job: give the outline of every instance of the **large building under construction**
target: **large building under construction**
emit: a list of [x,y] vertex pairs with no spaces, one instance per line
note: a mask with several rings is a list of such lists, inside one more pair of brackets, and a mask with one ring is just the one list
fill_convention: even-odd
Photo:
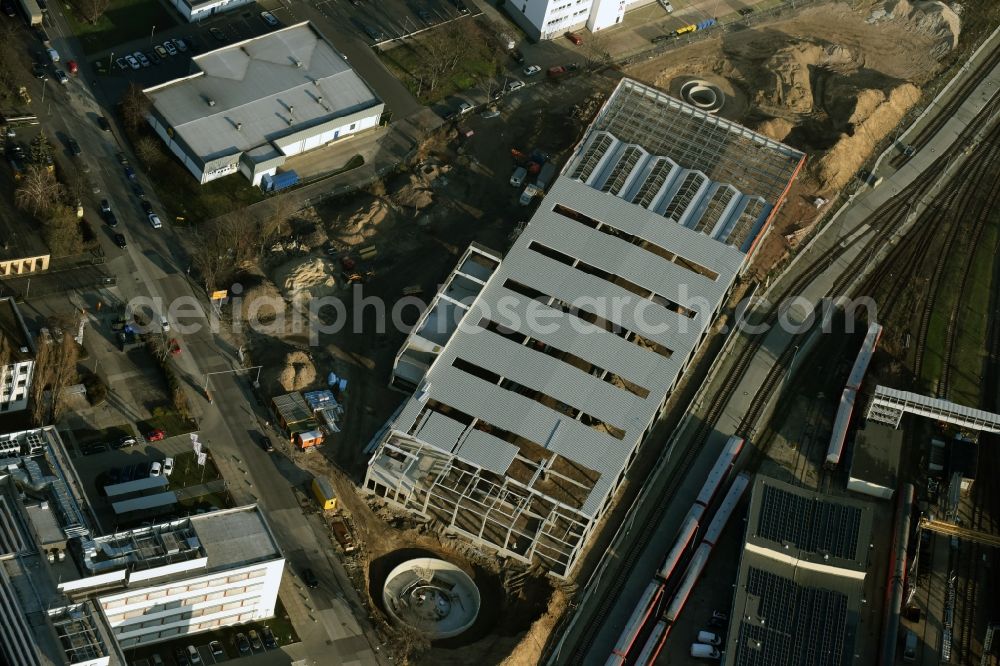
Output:
[[691,361],[804,161],[804,154],[747,129],[688,106],[656,89],[625,79],[604,105],[540,206],[505,257],[478,246],[470,247],[414,328],[396,359],[392,385],[415,392],[374,443],[364,488],[483,547],[527,562],[540,561],[555,575],[568,576],[647,436]]

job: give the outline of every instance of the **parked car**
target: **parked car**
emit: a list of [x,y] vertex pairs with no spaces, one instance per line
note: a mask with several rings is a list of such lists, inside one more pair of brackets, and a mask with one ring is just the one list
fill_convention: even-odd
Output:
[[379,41],[384,38],[384,36],[381,31],[371,26],[364,26],[364,30],[367,35],[374,41]]
[[125,60],[128,64],[133,70],[140,70],[141,66],[140,62],[131,54],[127,54],[129,55],[124,56]]
[[188,658],[187,654],[185,650],[181,648],[177,648],[175,651],[175,659],[178,666],[190,666],[190,662]]
[[129,65],[124,58],[120,57],[115,60],[115,64],[119,69],[123,71],[127,69]]
[[719,629],[725,628],[729,617],[724,613],[717,611],[713,611],[713,612],[707,623],[710,628]]
[[137,178],[136,173],[127,163],[124,167],[124,171],[127,178],[134,181]]
[[310,588],[315,588],[319,586],[319,582],[314,572],[309,568],[304,568],[301,573],[301,577],[304,583]]
[[513,92],[520,89],[524,87],[525,84],[521,81],[515,79],[508,82],[506,90],[509,92]]
[[52,64],[60,62],[60,57],[59,52],[52,48],[47,48],[46,52]]
[[163,476],[171,476],[174,466],[174,459],[171,457],[167,457],[163,462]]
[[527,76],[533,76],[541,71],[541,67],[537,65],[531,65],[524,68],[523,73]]
[[162,45],[157,47],[157,49],[162,49],[167,55],[172,56],[177,55],[178,51],[172,40],[166,40]]
[[263,642],[266,648],[271,649],[278,649],[278,644],[272,632],[268,626],[264,626],[262,629]]
[[155,65],[159,65],[162,59],[160,55],[154,49],[146,53],[148,59]]
[[518,166],[514,171],[509,180],[510,185],[513,187],[519,187],[523,184],[524,180],[527,175],[527,168]]
[[44,65],[36,63],[32,68],[33,74],[36,79],[42,79],[46,77],[47,71]]
[[252,653],[251,647],[246,635],[241,632],[237,633],[234,641],[240,655],[243,656],[251,655]]
[[212,36],[218,41],[223,43],[227,41],[225,34],[219,29],[215,27],[211,27],[209,31]]
[[525,61],[525,58],[523,54],[519,49],[516,48],[509,51],[509,53],[513,60],[520,65],[523,65]]
[[56,69],[54,72],[55,77],[59,83],[65,85],[69,83],[69,78],[65,72],[60,69]]
[[101,130],[107,132],[111,132],[111,127],[106,117],[102,115],[97,117],[97,122]]
[[162,223],[159,217],[155,213],[149,215],[148,219],[153,229],[158,229],[162,228]]
[[78,63],[74,60],[70,60],[66,63],[67,65],[67,69],[71,75],[77,75],[79,70]]
[[145,214],[149,215],[154,212],[151,205],[148,201],[144,200],[140,203]]
[[125,236],[120,233],[116,233],[113,238],[115,243],[119,248],[124,249],[127,247],[127,241]]
[[146,437],[147,441],[154,442],[163,440],[165,437],[165,430],[157,428],[149,432]]
[[138,60],[142,67],[147,67],[151,65],[151,63],[147,57],[142,51],[137,51],[132,54],[135,59]]
[[[175,47],[181,52],[185,52],[188,50],[188,46],[183,39],[175,38],[172,40]],[[212,28],[216,31],[218,29]]]
[[[157,56],[163,59],[167,59],[170,54],[164,46],[160,45],[156,45],[153,49]],[[174,49],[175,54],[177,49]]]
[[279,22],[275,16],[268,11],[264,11],[259,14],[261,18],[268,26],[278,26]]
[[217,659],[227,657],[221,643],[213,640],[209,644],[209,648],[212,653],[213,657]]
[[466,114],[473,110],[473,107],[471,103],[463,101],[459,104],[458,109],[458,114],[462,115]]
[[77,141],[70,136],[67,140],[67,144],[70,150],[71,154],[75,157],[81,156],[82,152],[81,147]]
[[124,152],[118,152],[116,155],[117,160],[123,167],[128,165],[129,161],[127,157]]
[[578,33],[572,32],[566,32],[565,34],[566,38],[570,40],[574,45],[578,45],[582,44],[582,39]]
[[162,463],[157,461],[152,463],[150,470],[150,477],[159,477],[162,472]]
[[200,654],[196,648],[192,645],[187,645],[186,650],[190,663],[194,666],[202,663],[202,660]]
[[113,211],[109,210],[102,215],[106,223],[111,229],[115,229],[118,225],[118,221],[116,216]]
[[501,115],[499,110],[495,108],[491,108],[482,113],[481,117],[485,119],[490,119],[499,117]]
[[135,438],[131,436],[123,436],[118,442],[115,448],[127,448],[133,446],[137,443]]
[[567,68],[563,66],[552,66],[547,71],[547,76],[551,78],[558,78],[566,74]]
[[255,629],[250,629],[248,637],[250,641],[252,649],[257,650],[263,650],[263,644],[258,633]]
[[265,435],[260,435],[260,445],[262,449],[266,452],[273,452],[274,448],[273,444],[270,438]]

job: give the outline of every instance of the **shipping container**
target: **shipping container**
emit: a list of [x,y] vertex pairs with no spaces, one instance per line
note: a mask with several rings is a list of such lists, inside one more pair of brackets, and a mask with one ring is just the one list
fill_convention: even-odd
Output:
[[326,510],[335,510],[337,507],[337,498],[332,486],[328,480],[322,477],[314,477],[311,487],[314,495],[321,509]]

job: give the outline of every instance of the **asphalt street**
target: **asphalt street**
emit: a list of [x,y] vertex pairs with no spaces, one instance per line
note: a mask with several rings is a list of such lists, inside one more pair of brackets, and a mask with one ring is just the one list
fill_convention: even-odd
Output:
[[[303,642],[283,648],[289,657],[325,664],[327,656],[337,655],[338,661],[371,664],[386,663],[375,649],[379,642],[365,619],[353,587],[343,585],[343,571],[335,569],[328,536],[305,520],[288,482],[249,435],[264,416],[256,413],[245,376],[226,374],[212,376],[214,403],[206,403],[196,388],[204,385],[206,374],[233,370],[241,367],[231,346],[205,324],[186,334],[176,323],[170,335],[178,339],[184,352],[174,360],[191,387],[190,398],[203,435],[238,503],[259,501],[290,562],[281,596]],[[117,286],[107,289],[106,301],[153,300],[162,313],[180,298],[195,305],[185,323],[208,323],[205,299],[194,291],[186,273],[187,259],[177,234],[184,233],[163,217],[163,228],[154,230],[147,220],[116,155],[122,148],[117,131],[103,133],[96,122],[99,114],[115,120],[99,104],[86,80],[73,77],[66,86],[47,80],[43,104],[40,91],[33,90],[42,127],[50,137],[71,136],[80,144],[82,154],[72,161],[89,164],[89,177],[100,193],[91,193],[84,202],[86,216],[94,225],[107,258],[107,269],[119,278]],[[99,222],[98,205],[101,198],[108,199],[120,222],[117,230],[127,236],[127,249],[121,250],[112,241],[113,232]],[[62,37],[70,33],[62,17],[53,11],[54,25],[47,29],[64,60],[83,57],[73,52],[73,41]],[[314,591],[299,587],[294,574],[298,567],[311,566],[324,583]],[[163,210],[149,181],[156,176],[137,169],[137,179],[156,211]]]

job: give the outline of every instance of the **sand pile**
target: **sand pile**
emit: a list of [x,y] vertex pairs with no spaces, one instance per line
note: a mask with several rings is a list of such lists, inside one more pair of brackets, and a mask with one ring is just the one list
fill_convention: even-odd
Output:
[[822,46],[816,43],[803,41],[792,43],[779,49],[760,67],[754,104],[759,108],[771,113],[791,113],[806,114],[812,112],[817,103],[816,96],[823,93],[814,90],[813,81],[817,68],[829,72],[848,73],[858,70],[860,59],[858,54],[843,46],[836,45]]
[[[853,118],[853,134],[844,134],[823,157],[811,164],[812,173],[823,186],[822,194],[842,187],[850,180],[873,149],[877,141],[895,127],[902,117],[919,99],[920,91],[916,86],[907,83],[899,86],[885,96],[877,91],[866,91],[864,105],[860,100]],[[871,107],[871,111],[862,119],[858,116],[863,107]],[[875,97],[882,97],[880,102],[873,104]]]
[[754,130],[768,137],[778,141],[784,141],[785,139],[795,126],[791,122],[783,118],[771,118],[758,124]]
[[390,213],[388,205],[383,200],[375,200],[369,206],[357,211],[347,219],[342,229],[338,229],[336,236],[338,242],[350,246],[363,244],[376,233],[376,227],[384,222]]
[[289,301],[307,300],[333,294],[337,285],[334,277],[336,270],[333,264],[324,257],[312,257],[302,260],[297,260],[286,263],[275,271],[275,282]]
[[286,355],[284,366],[279,374],[278,380],[285,391],[297,391],[309,388],[316,379],[316,370],[306,353],[299,351],[294,351]]
[[899,23],[907,30],[925,35],[935,40],[934,54],[939,58],[957,46],[961,28],[960,18],[952,8],[937,0],[890,0],[880,8],[876,8],[869,17],[868,22],[875,23],[882,21],[893,21]]

